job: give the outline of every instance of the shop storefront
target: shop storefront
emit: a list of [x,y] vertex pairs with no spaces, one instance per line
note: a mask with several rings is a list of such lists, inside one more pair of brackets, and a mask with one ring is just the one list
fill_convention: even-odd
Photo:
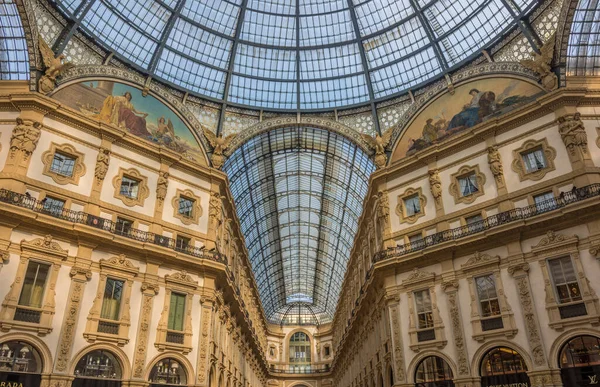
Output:
[[562,349],[559,356],[559,366],[561,369],[561,375],[564,386],[577,387],[583,386],[600,385],[600,338],[586,335],[574,337],[565,344]]
[[482,361],[480,366],[481,384],[482,387],[502,387],[508,385],[512,387],[530,387],[530,381],[527,372],[527,367],[522,357],[518,352],[506,347],[496,347],[487,352]]
[[187,376],[184,368],[180,362],[172,358],[166,358],[158,361],[156,363],[153,367],[150,374],[150,382],[152,387],[157,387],[167,385],[174,385],[178,386],[187,385]]
[[39,352],[33,347],[25,342],[17,341],[9,341],[0,344],[0,386],[5,387],[39,387],[41,382],[42,361]]
[[422,360],[417,367],[415,374],[415,387],[454,387],[453,376],[452,370],[445,360],[436,356],[429,356]]
[[77,364],[75,371],[75,378],[72,383],[72,387],[121,387],[122,369],[120,362],[115,355],[108,351],[102,350],[95,350],[83,356]]

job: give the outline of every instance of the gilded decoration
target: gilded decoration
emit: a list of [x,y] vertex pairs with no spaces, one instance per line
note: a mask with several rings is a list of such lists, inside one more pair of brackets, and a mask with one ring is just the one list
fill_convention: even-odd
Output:
[[[78,185],[80,179],[86,172],[86,168],[84,162],[84,153],[78,152],[74,146],[70,144],[57,144],[52,142],[49,150],[42,154],[42,162],[44,166],[43,170],[43,174],[50,177],[55,182],[62,185],[71,184]],[[55,172],[51,170],[54,158],[56,153],[61,154],[74,159],[74,164],[71,175],[67,175]]]
[[66,71],[75,66],[69,62],[63,62],[66,57],[64,54],[56,55],[55,54],[40,34],[38,43],[45,70],[43,75],[40,77],[38,85],[40,93],[48,94],[54,90],[56,86],[56,78]]
[[[427,202],[427,198],[423,195],[421,186],[416,189],[412,188],[408,188],[404,193],[398,196],[398,203],[396,207],[396,213],[400,218],[400,223],[407,223],[412,224],[416,222],[419,218],[425,215],[425,209]],[[408,215],[408,211],[405,200],[413,197],[418,198],[419,204],[419,211],[413,211],[412,215]]]
[[[115,189],[114,196],[115,198],[121,200],[126,205],[130,207],[139,206],[144,206],[144,201],[149,197],[148,178],[144,176],[135,168],[125,169],[121,167],[119,169],[119,173],[114,177],[112,182]],[[134,180],[138,182],[137,193],[135,197],[127,195],[121,193],[121,189],[122,181],[124,176]]]
[[538,74],[542,86],[548,91],[552,91],[558,89],[558,78],[552,71],[552,63],[554,52],[555,40],[555,34],[553,34],[540,49],[540,53],[534,52],[531,53],[533,59],[523,60],[520,61],[521,65],[533,71]]
[[[455,204],[463,203],[464,204],[471,204],[480,196],[484,195],[484,187],[486,180],[486,178],[484,174],[480,172],[479,165],[475,165],[471,166],[463,166],[455,173],[451,175],[451,183],[449,187],[449,192],[454,198]],[[472,175],[474,176],[477,183],[477,188],[474,192],[472,191],[465,195],[461,190],[459,179],[463,178],[467,178]]]
[[225,153],[229,146],[236,136],[237,135],[233,134],[223,137],[223,134],[217,135],[209,130],[205,128],[203,132],[208,141],[213,148],[213,152],[211,157],[211,161],[214,167],[220,170],[226,160]]
[[[525,141],[520,148],[513,150],[513,160],[511,166],[513,171],[517,173],[519,176],[520,181],[530,180],[537,181],[543,179],[547,173],[555,170],[554,162],[556,155],[556,150],[548,145],[548,139],[544,138],[540,140],[533,140],[533,139]],[[544,153],[546,163],[545,167],[536,170],[528,173],[523,158],[523,154],[536,150],[539,149]]]
[[392,129],[389,129],[381,135],[377,134],[373,137],[367,134],[361,134],[364,140],[375,153],[374,162],[378,170],[379,169],[384,168],[387,163],[387,153],[386,155],[387,148],[390,143],[391,138],[393,131]]
[[[199,220],[203,212],[200,201],[201,199],[200,197],[195,195],[192,191],[188,189],[184,190],[177,189],[176,194],[173,198],[171,202],[174,210],[173,216],[178,219],[184,224],[187,225],[198,224]],[[189,216],[180,212],[180,202],[183,198],[192,201],[191,213]]]
[[24,160],[28,160],[31,155],[37,146],[41,133],[42,124],[38,122],[27,120],[23,120],[21,117],[16,119],[17,124],[13,130],[10,141],[10,149],[9,158],[14,159],[18,153],[22,153],[24,157]]

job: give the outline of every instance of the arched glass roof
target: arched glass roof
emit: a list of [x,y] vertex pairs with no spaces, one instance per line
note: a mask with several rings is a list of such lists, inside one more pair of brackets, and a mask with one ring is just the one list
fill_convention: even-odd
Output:
[[537,4],[534,0],[55,0],[59,7],[72,20],[74,28],[80,28],[122,59],[154,77],[196,94],[227,103],[271,110],[324,110],[350,106],[373,104],[440,76],[467,61],[481,50],[516,26],[523,28],[521,20]]
[[11,0],[0,1],[0,80],[29,80],[29,59],[23,26],[21,20],[16,4]]
[[579,0],[574,16],[569,39],[567,54],[567,75],[590,76],[600,75],[600,1],[596,0]]
[[230,184],[260,296],[267,318],[273,323],[293,323],[297,320],[309,319],[322,323],[330,322],[335,310],[362,209],[363,200],[367,192],[368,180],[375,167],[367,154],[346,138],[326,130],[307,127],[289,127],[260,134],[248,141],[228,158],[223,168],[230,180]]

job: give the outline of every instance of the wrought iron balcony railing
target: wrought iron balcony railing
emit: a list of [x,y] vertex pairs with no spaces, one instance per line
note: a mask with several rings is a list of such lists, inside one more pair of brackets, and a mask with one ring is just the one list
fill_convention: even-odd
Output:
[[271,374],[316,374],[327,373],[331,371],[330,367],[325,367],[317,368],[310,366],[290,366],[285,368],[277,367],[278,368],[272,367],[269,369]]
[[449,241],[456,240],[513,222],[530,218],[545,213],[556,210],[577,202],[590,198],[600,196],[600,184],[592,184],[587,186],[562,193],[557,197],[525,207],[517,208],[494,215],[473,223],[459,227],[435,233],[415,242],[398,246],[376,253],[374,257],[374,262],[379,262],[386,259],[395,258]]
[[56,206],[49,206],[29,196],[4,189],[0,189],[0,202],[24,208],[56,218],[78,224],[82,224],[138,241],[161,246],[189,255],[199,258],[211,260],[222,263],[226,263],[225,257],[217,251],[208,251],[203,248],[188,246],[184,248],[178,248],[175,239],[161,235],[146,231],[139,230],[132,227],[124,227],[120,224],[111,220],[86,213],[82,211],[75,211]]

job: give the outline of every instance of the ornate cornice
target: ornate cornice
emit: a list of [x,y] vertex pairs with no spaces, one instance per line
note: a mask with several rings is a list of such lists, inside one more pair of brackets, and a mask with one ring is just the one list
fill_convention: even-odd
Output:
[[35,250],[42,253],[53,254],[51,255],[59,256],[63,259],[66,259],[68,255],[68,250],[62,249],[62,247],[54,240],[52,235],[49,234],[42,238],[37,238],[30,241],[21,240],[21,249],[23,250],[28,249]]

